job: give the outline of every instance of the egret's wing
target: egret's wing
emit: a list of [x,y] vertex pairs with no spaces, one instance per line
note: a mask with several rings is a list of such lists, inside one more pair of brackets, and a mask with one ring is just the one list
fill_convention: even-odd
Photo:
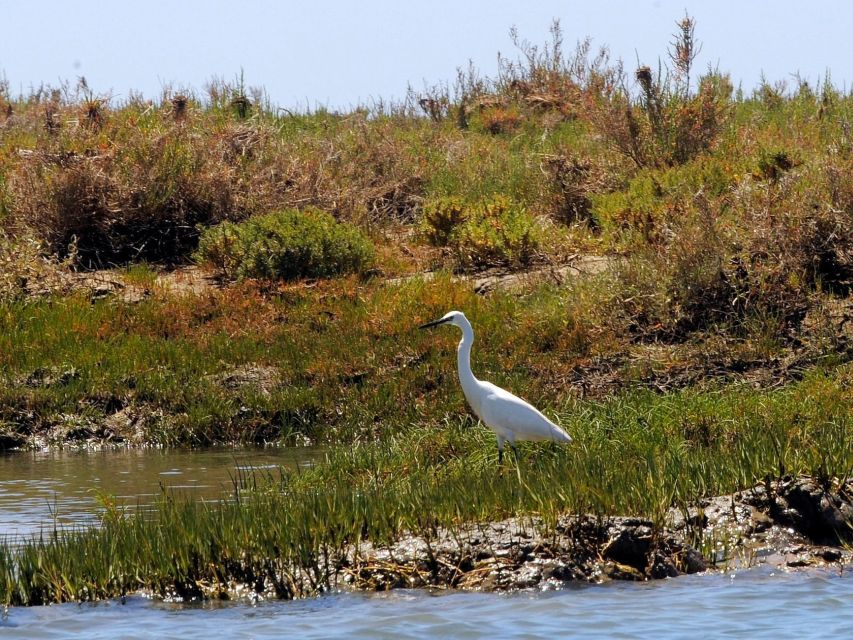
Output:
[[489,426],[512,442],[516,439],[529,440],[549,440],[561,442],[568,442],[572,439],[562,428],[555,424],[529,403],[509,392],[488,382],[480,382],[484,390],[484,396],[481,403],[482,420]]

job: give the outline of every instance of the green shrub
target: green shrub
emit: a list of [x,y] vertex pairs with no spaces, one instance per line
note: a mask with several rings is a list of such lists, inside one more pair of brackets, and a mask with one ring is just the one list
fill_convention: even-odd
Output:
[[304,211],[285,210],[251,218],[243,223],[224,223],[205,231],[200,240],[197,258],[211,263],[231,277],[239,279],[246,278],[293,279],[305,277],[325,278],[345,273],[362,272],[372,263],[374,252],[371,242],[356,228],[348,223],[339,223],[330,214],[317,210]]
[[425,204],[421,227],[423,236],[432,245],[449,247],[461,269],[475,269],[516,264],[527,264],[531,262],[540,243],[539,233],[534,219],[521,205],[503,196],[494,196],[490,199],[475,204],[465,203],[455,198],[444,198]]
[[459,226],[466,221],[468,212],[466,206],[460,198],[446,197],[429,202],[424,206],[421,227],[424,236],[428,243],[434,246],[449,246],[452,241],[452,236]]

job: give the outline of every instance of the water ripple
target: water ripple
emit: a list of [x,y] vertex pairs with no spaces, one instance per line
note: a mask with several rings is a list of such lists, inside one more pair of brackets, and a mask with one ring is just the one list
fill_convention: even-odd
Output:
[[461,593],[430,594],[424,591],[399,591],[386,594],[340,594],[293,602],[264,602],[254,605],[235,603],[209,603],[189,606],[152,601],[141,597],[130,598],[124,606],[117,602],[12,609],[0,626],[2,638],[26,638],[36,640],[73,637],[138,639],[162,637],[201,638],[217,637],[286,638],[480,638],[484,637],[519,638],[571,637],[576,638],[731,638],[846,638],[853,627],[853,576],[829,570],[789,573],[762,568],[731,575],[689,576],[645,584],[625,583],[572,587],[556,592],[503,594]]

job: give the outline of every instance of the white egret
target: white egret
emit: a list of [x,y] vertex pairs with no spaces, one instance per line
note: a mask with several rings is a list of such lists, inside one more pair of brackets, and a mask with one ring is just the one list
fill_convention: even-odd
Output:
[[471,349],[474,339],[473,327],[463,313],[458,311],[451,311],[440,319],[421,325],[421,329],[447,324],[451,324],[462,329],[462,338],[457,349],[458,373],[464,396],[478,418],[496,434],[499,454],[499,463],[502,462],[504,446],[507,441],[517,456],[516,440],[571,442],[571,438],[562,428],[551,421],[532,405],[511,393],[491,383],[478,380],[473,374],[470,364]]

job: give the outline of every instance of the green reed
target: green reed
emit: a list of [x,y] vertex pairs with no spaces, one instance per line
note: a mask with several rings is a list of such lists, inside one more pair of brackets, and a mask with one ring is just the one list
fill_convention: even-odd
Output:
[[235,479],[234,495],[222,503],[193,503],[164,494],[153,512],[124,511],[108,502],[99,527],[49,531],[30,539],[0,545],[0,602],[16,605],[115,597],[144,588],[158,595],[188,598],[225,597],[229,582],[243,583],[283,598],[311,595],[333,584],[345,551],[366,540],[382,545],[409,531],[430,538],[439,527],[453,531],[463,523],[535,515],[547,530],[563,513],[644,516],[661,528],[669,508],[682,508],[702,497],[734,491],[780,473],[822,474],[829,478],[848,478],[853,472],[850,438],[851,403],[847,397],[851,370],[847,366],[828,373],[815,372],[785,390],[770,392],[732,386],[712,392],[684,391],[666,395],[635,393],[604,402],[579,402],[564,409],[562,422],[576,440],[569,446],[523,444],[519,463],[497,467],[493,435],[467,418],[411,427],[382,442],[337,446],[314,468],[268,476]]

